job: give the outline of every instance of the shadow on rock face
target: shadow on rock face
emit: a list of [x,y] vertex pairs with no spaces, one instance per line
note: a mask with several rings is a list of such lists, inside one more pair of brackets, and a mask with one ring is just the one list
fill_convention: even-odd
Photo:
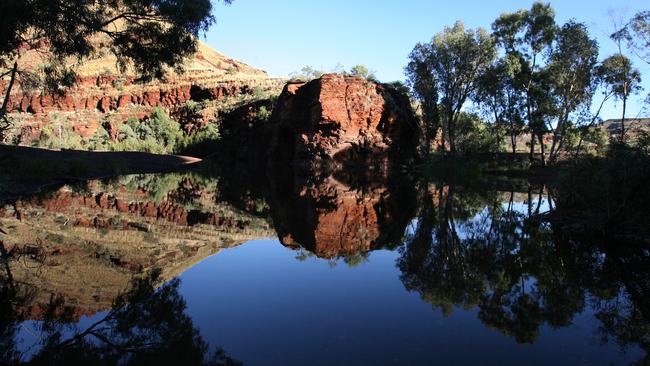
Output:
[[355,166],[360,168],[369,159],[386,164],[412,161],[415,157],[419,138],[418,125],[409,101],[408,97],[389,85],[376,83],[362,78],[332,74],[327,74],[318,79],[305,83],[288,83],[280,96],[273,114],[274,131],[269,146],[270,165],[288,163],[307,168],[329,169]]

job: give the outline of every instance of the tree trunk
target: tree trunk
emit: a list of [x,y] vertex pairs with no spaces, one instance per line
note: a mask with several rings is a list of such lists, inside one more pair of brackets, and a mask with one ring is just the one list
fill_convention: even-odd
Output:
[[455,122],[452,118],[452,120],[450,120],[449,131],[450,152],[450,156],[453,158],[457,157],[456,156],[456,139]]
[[558,119],[558,123],[553,133],[553,140],[550,152],[549,159],[550,164],[554,164],[557,159],[557,155],[561,149],[562,143],[566,128],[565,127],[567,123],[568,119],[568,112],[565,112],[563,117]]
[[538,136],[540,144],[541,160],[542,166],[546,166],[547,165],[546,156],[546,150],[544,142],[544,137],[543,133],[539,133]]
[[556,153],[557,153],[557,143],[558,137],[557,133],[554,133],[553,136],[553,140],[549,154],[549,162],[552,164],[554,162]]
[[623,107],[621,123],[621,142],[624,143],[625,143],[625,121],[626,109],[627,95],[624,95],[623,98]]
[[440,133],[441,135],[440,141],[441,141],[440,149],[440,153],[443,158],[446,156],[446,124],[444,121],[441,125]]
[[580,137],[578,145],[574,154],[574,159],[578,157],[582,148],[583,143],[585,136],[586,133],[588,133],[589,129],[593,127],[595,124],[599,116],[606,101],[610,98],[611,94],[607,94],[603,99],[600,104],[599,108],[597,110],[595,115],[593,115],[592,119],[585,129],[580,133]]
[[535,139],[536,137],[533,131],[531,129],[530,136],[530,149],[529,158],[531,163],[534,163],[535,161]]
[[455,131],[456,114],[452,106],[446,106],[446,120],[449,145],[449,156],[454,158],[456,154],[456,129]]
[[13,86],[14,85],[18,67],[18,65],[16,61],[12,69],[10,81],[5,96],[2,107],[0,110],[0,120],[5,118],[7,112],[10,96]]

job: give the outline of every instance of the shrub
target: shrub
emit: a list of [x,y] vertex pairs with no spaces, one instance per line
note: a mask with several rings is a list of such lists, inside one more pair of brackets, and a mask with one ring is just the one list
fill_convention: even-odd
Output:
[[264,106],[262,106],[258,109],[257,113],[257,117],[259,120],[268,121],[270,118],[272,113]]
[[35,143],[40,146],[52,149],[72,149],[79,150],[84,148],[84,143],[81,137],[73,131],[71,127],[66,125],[64,121],[55,120],[55,121],[45,126],[41,132],[40,140]]
[[356,76],[360,76],[366,79],[371,80],[375,80],[375,76],[374,72],[367,68],[366,66],[362,65],[357,65],[353,67],[352,67],[349,73],[351,75]]
[[483,121],[475,114],[461,113],[457,123],[457,146],[459,151],[466,154],[482,153],[487,152],[496,152],[500,150],[500,148],[488,124]]
[[[56,149],[99,150],[122,151],[137,151],[163,154],[178,153],[192,146],[196,146],[219,139],[219,130],[217,124],[209,124],[189,135],[184,134],[179,123],[168,116],[162,108],[155,108],[149,118],[142,120],[131,118],[118,127],[117,135],[114,142],[106,129],[101,128],[92,136],[87,139],[83,139],[68,126],[65,120],[55,116],[54,121],[44,127],[38,140],[34,142],[34,146]],[[188,103],[188,109],[201,108],[199,103]]]
[[300,71],[291,73],[290,75],[292,79],[301,80],[311,80],[320,78],[324,73],[323,71],[312,68],[314,67],[308,66],[304,66]]
[[211,123],[200,129],[194,133],[190,135],[185,135],[178,141],[177,145],[174,150],[174,153],[181,153],[201,147],[201,146],[218,140],[220,136],[218,127],[215,123]]
[[631,229],[630,232],[647,232],[650,227],[648,221],[647,208],[650,203],[650,196],[645,188],[650,180],[650,157],[642,148],[629,146],[619,143],[611,143],[605,157],[589,157],[577,160],[571,165],[560,182],[557,203],[558,209],[561,208],[575,216],[576,212],[585,214],[589,219],[591,224],[604,230],[616,227],[621,232]]
[[160,108],[155,108],[152,112],[151,116],[143,121],[131,118],[118,129],[117,143],[110,144],[110,139],[100,139],[103,143],[95,146],[100,146],[111,150],[120,151],[137,151],[157,153],[170,153],[174,151],[178,142],[183,136],[179,123],[173,120]]

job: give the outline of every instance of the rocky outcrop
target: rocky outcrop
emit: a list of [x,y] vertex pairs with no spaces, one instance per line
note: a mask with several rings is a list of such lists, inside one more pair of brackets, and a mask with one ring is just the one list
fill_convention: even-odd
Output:
[[300,165],[320,166],[325,165],[359,165],[367,163],[367,159],[409,160],[415,156],[418,138],[417,123],[407,96],[391,86],[370,81],[360,77],[347,76],[335,74],[327,74],[318,79],[306,83],[300,82],[292,82],[286,85],[278,101],[273,117],[275,132],[270,148],[271,160],[277,162],[289,162]]

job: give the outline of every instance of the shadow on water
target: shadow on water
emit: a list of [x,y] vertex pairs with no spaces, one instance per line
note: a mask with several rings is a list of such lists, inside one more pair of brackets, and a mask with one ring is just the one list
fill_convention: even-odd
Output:
[[[488,186],[401,171],[367,169],[328,171],[306,171],[290,165],[263,170],[213,162],[197,172],[175,175],[122,178],[102,183],[117,193],[98,192],[97,183],[68,188],[64,201],[47,201],[51,194],[14,204],[25,222],[35,218],[28,215],[30,205],[54,212],[69,214],[65,205],[87,202],[84,210],[102,210],[89,219],[77,218],[74,225],[86,225],[97,230],[135,230],[146,238],[156,232],[149,227],[169,221],[178,230],[197,236],[209,227],[215,230],[210,238],[230,236],[234,246],[256,237],[277,236],[284,246],[327,260],[341,258],[351,265],[358,265],[372,250],[385,249],[398,251],[397,267],[405,290],[415,292],[436,311],[449,315],[458,309],[476,309],[481,323],[525,344],[537,342],[544,328],[559,329],[570,326],[588,308],[593,308],[599,340],[617,342],[623,349],[640,348],[646,355],[650,349],[650,261],[648,241],[630,239],[612,232],[565,221],[564,191],[555,187],[519,181]],[[142,262],[131,274],[141,279],[132,281],[131,289],[119,295],[97,324],[79,330],[68,303],[55,296],[38,314],[41,346],[31,357],[35,365],[71,360],[102,364],[139,364],[188,357],[178,363],[197,364],[237,364],[221,351],[212,354],[187,315],[183,298],[177,293],[178,279],[162,284],[152,264]],[[23,362],[14,342],[18,326],[32,316],[20,309],[33,305],[27,281],[16,281],[11,274],[12,255],[20,253],[21,245],[13,245],[14,253],[3,250],[2,336],[3,363]],[[204,250],[199,246],[175,249],[173,255],[161,251],[141,254],[168,260],[169,266]],[[111,264],[133,269],[135,260],[112,253]],[[130,215],[127,222],[110,220],[110,212]],[[267,227],[267,233],[253,230]],[[638,364],[648,363],[647,355]]]

